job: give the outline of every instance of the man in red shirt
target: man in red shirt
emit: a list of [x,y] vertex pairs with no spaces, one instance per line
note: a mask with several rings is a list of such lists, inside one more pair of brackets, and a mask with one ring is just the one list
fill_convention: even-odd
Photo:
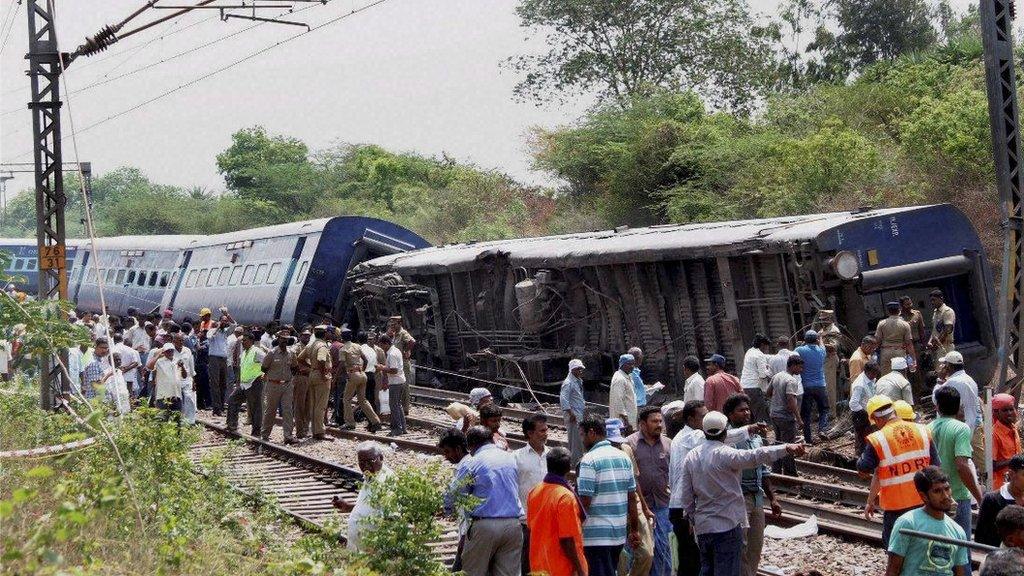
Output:
[[1008,469],[1010,459],[1022,452],[1021,440],[1016,430],[1016,425],[1018,417],[1015,398],[1009,394],[998,394],[992,397],[992,408],[994,420],[993,433],[993,489],[998,490],[1005,482],[1005,474]]
[[725,372],[726,359],[717,353],[705,360],[706,371],[708,375],[705,382],[705,392],[704,401],[708,411],[721,411],[726,399],[733,394],[742,394],[742,388],[737,377]]
[[542,483],[533,488],[527,498],[527,520],[530,533],[530,548],[529,552],[530,572],[555,576],[587,576],[588,567],[583,550],[582,523],[586,516],[583,507],[565,478],[571,467],[571,453],[563,447],[551,448],[546,456],[547,474]]

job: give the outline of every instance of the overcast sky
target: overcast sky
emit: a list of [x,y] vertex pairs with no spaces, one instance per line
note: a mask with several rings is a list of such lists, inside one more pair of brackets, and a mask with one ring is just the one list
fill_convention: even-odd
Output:
[[[315,150],[339,142],[380,144],[390,149],[436,156],[443,152],[485,168],[501,170],[527,182],[546,183],[545,175],[530,171],[526,140],[531,126],[554,126],[575,120],[592,102],[584,97],[563,106],[514,102],[511,91],[518,77],[499,65],[510,55],[544,49],[540,41],[528,42],[514,12],[515,0],[390,0],[315,31],[161,99],[87,130],[90,126],[302,31],[297,27],[263,24],[200,50],[119,79],[114,78],[254,25],[244,20],[219,21],[212,11],[198,11],[118,43],[106,52],[74,62],[66,73],[80,156],[99,174],[123,165],[137,166],[156,182],[221,190],[224,185],[216,170],[215,156],[229,145],[231,133],[245,126],[264,125],[269,131],[299,137]],[[26,19],[23,4],[0,60],[0,162],[31,162],[30,116],[24,105],[30,95],[25,71]],[[144,3],[140,0],[58,0],[58,29],[62,50],[69,51],[105,24],[116,22]],[[368,4],[371,0],[332,0],[326,5],[298,3],[306,11],[291,17],[314,26]],[[779,0],[751,0],[751,6],[761,13],[773,13]],[[15,191],[32,184],[28,177],[19,177],[8,188]],[[70,137],[64,144],[64,161],[75,161]],[[1,20],[16,0],[0,0]],[[152,9],[138,20],[142,22],[167,13]],[[71,134],[65,101],[64,134]],[[969,0],[953,0],[954,7],[965,9]]]

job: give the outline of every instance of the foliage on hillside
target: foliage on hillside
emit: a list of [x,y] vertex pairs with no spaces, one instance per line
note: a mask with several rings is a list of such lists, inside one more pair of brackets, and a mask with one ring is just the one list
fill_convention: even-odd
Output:
[[[102,440],[91,448],[44,460],[4,460],[0,470],[0,563],[8,574],[170,574],[221,575],[373,574],[368,571],[350,571],[344,568],[345,552],[326,536],[302,536],[279,517],[273,503],[246,498],[231,488],[217,469],[215,459],[208,462],[210,474],[200,476],[193,469],[186,450],[197,434],[191,430],[179,434],[172,423],[162,423],[151,410],[140,410],[112,423],[114,438],[135,487],[133,496],[110,445]],[[43,414],[31,389],[5,389],[0,392],[0,449],[37,447],[82,438],[79,426],[65,414]]]
[[[374,145],[341,145],[311,154],[305,144],[294,138],[269,135],[260,127],[241,130],[233,135],[233,144],[216,159],[229,189],[221,195],[153,183],[137,168],[123,167],[93,179],[92,198],[96,230],[99,235],[156,234],[208,234],[305,219],[347,214],[379,217],[405,225],[436,243],[543,233],[557,205],[550,195],[518,183],[506,175],[477,168],[446,157],[430,158],[408,153],[394,153]],[[10,204],[8,217],[0,231],[7,236],[30,235],[34,230],[34,201],[31,194],[20,194]],[[68,234],[79,237],[84,235],[80,194],[69,193]],[[69,179],[68,191],[77,190],[77,184]]]

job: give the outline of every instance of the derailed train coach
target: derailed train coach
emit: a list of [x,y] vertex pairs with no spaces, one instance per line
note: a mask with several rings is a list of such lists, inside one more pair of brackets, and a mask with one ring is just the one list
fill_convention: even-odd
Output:
[[[522,387],[524,377],[534,385],[557,384],[565,377],[567,361],[576,356],[587,362],[587,379],[607,382],[615,368],[615,359],[632,345],[643,348],[645,381],[681,386],[683,357],[722,353],[735,371],[754,334],[800,336],[821,310],[832,310],[845,335],[845,354],[885,316],[884,304],[905,294],[913,298],[930,327],[929,291],[940,288],[957,314],[954,338],[974,377],[984,383],[990,380],[996,363],[997,335],[991,274],[979,238],[965,216],[949,204],[698,224],[628,228],[555,236],[441,246],[369,260],[350,271],[348,282],[360,326],[381,326],[389,315],[400,314],[418,342],[416,363]],[[419,370],[417,380],[424,384],[444,373]]]

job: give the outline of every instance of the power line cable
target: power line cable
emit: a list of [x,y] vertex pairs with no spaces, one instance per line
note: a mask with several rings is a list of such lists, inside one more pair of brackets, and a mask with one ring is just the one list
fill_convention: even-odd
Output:
[[[80,94],[94,88],[128,77],[201,50],[267,24],[264,20],[257,23],[177,53],[165,58],[109,78],[105,76],[101,79],[76,90],[73,94]],[[319,4],[312,4],[297,10],[291,9],[284,11],[276,16],[280,17],[289,14],[298,14],[309,9],[319,6]],[[0,112],[0,116],[5,116],[22,111],[24,107],[19,107]]]
[[[389,0],[376,0],[363,6],[314,26],[304,31],[253,52],[212,71],[195,78],[163,92],[103,119],[88,125],[72,134],[83,133],[140,109],[184,89],[188,88],[270,51],[276,48],[350,17],[387,2]],[[9,159],[7,161],[16,160],[32,154],[33,152],[29,151]]]
[[[12,0],[12,5],[8,12],[13,12],[13,14],[8,25],[6,18],[4,23],[8,30],[4,34],[4,38],[0,46],[0,56],[4,52],[14,27],[17,17],[18,12],[22,3],[22,0]],[[2,31],[1,27],[0,31]]]
[[[80,64],[76,63],[74,68],[76,72],[78,71],[112,59],[116,57],[128,54],[127,58],[108,72],[108,74],[125,62],[131,59],[135,55],[154,43],[162,40],[190,29],[194,27],[218,18],[219,17],[215,14],[196,21],[185,26],[165,33],[141,43],[129,46],[115,52],[111,52],[93,59],[91,58]],[[27,88],[28,84],[6,90],[1,94],[6,95],[11,93],[23,91]],[[182,15],[176,22],[181,22],[187,15]]]

